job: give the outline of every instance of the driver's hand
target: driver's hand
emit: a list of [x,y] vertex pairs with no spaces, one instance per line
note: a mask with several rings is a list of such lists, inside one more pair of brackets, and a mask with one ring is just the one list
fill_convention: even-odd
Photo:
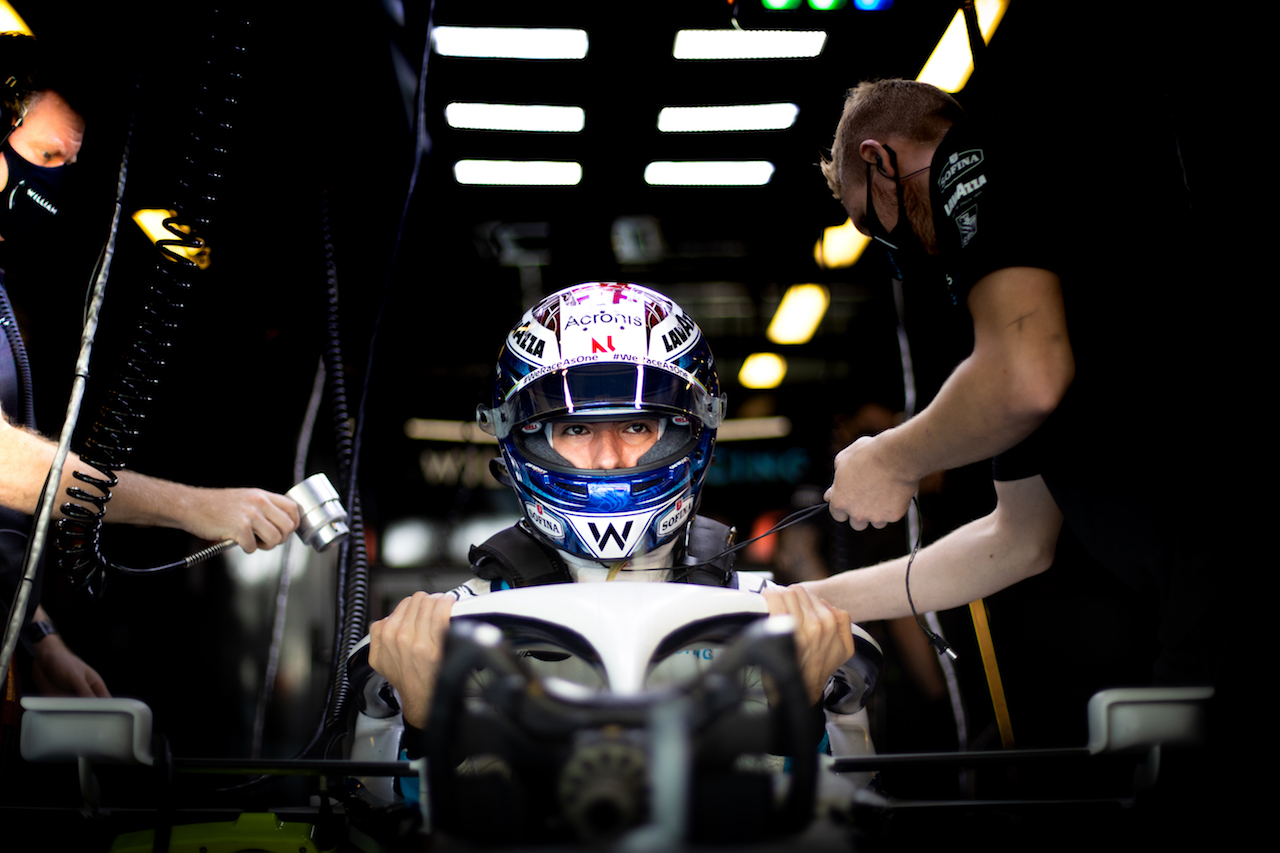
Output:
[[768,605],[770,615],[790,615],[796,618],[795,640],[798,661],[810,704],[815,704],[822,698],[826,684],[831,675],[855,653],[850,617],[847,611],[834,607],[803,586],[794,585],[786,587],[765,589],[762,593]]
[[455,596],[449,593],[417,593],[401,601],[390,615],[371,626],[369,661],[372,668],[389,681],[399,693],[404,722],[420,729],[425,728],[434,691]]

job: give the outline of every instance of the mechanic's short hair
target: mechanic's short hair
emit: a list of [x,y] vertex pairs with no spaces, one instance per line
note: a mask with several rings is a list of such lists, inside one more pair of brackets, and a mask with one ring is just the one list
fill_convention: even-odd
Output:
[[842,115],[837,127],[830,157],[823,157],[820,167],[835,197],[842,200],[845,181],[857,185],[863,181],[862,172],[856,167],[862,162],[857,149],[865,139],[883,140],[891,136],[899,136],[923,144],[938,142],[951,126],[965,116],[963,109],[950,95],[931,85],[912,80],[888,79],[862,82],[848,91]]

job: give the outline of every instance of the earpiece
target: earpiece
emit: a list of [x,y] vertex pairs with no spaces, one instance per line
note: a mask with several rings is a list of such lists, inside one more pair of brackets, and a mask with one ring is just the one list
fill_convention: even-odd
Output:
[[17,76],[10,75],[4,82],[3,86],[0,90],[0,127],[18,126],[21,122],[21,96],[17,89]]

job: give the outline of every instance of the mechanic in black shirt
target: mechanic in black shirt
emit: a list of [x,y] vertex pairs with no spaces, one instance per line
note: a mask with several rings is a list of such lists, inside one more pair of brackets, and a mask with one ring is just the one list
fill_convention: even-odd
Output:
[[[929,474],[994,457],[996,509],[921,550],[911,568],[911,594],[918,611],[949,609],[989,595],[1050,567],[1064,521],[1095,559],[1155,600],[1160,609],[1162,652],[1153,672],[1158,682],[1210,683],[1217,663],[1216,633],[1206,628],[1217,590],[1206,571],[1207,542],[1171,508],[1189,484],[1168,475],[1156,421],[1165,385],[1159,380],[1132,381],[1159,368],[1161,354],[1132,342],[1144,324],[1122,320],[1146,292],[1127,283],[1138,267],[1104,271],[1103,282],[1082,283],[1082,264],[1057,244],[1069,223],[1062,202],[1080,187],[1044,186],[1012,147],[995,149],[950,95],[917,81],[887,80],[861,84],[850,91],[823,174],[858,229],[887,248],[895,274],[909,287],[942,281],[960,319],[967,307],[973,326],[974,349],[953,371],[929,406],[898,427],[859,439],[838,454],[833,484],[826,494],[833,517],[860,531],[902,519],[920,480]],[[805,584],[859,621],[909,615],[904,558]],[[1038,154],[1051,163],[1047,140]]]
[[[17,33],[0,34],[0,211],[0,241],[22,244],[53,228],[68,199],[65,183],[80,151],[85,129],[84,117],[63,94],[73,88],[56,64],[45,59],[35,38]],[[0,611],[7,615],[19,588],[31,518],[55,455],[56,444],[36,432],[29,368],[17,320],[5,290],[4,272],[0,269]],[[176,528],[213,542],[232,537],[246,552],[278,546],[298,525],[298,508],[291,498],[261,489],[198,488],[123,470],[103,516],[107,522]],[[31,656],[34,687],[46,695],[108,696],[108,690],[99,674],[66,646],[41,604],[38,587],[29,598],[22,641]],[[67,457],[58,494],[65,496],[76,469],[92,472],[73,452]],[[63,517],[60,500],[53,517]]]

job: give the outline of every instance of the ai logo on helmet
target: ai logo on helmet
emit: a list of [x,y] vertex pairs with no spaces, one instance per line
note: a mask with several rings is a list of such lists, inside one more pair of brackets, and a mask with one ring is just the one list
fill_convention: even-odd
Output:
[[547,512],[541,504],[531,503],[525,503],[526,514],[532,524],[548,536],[561,542],[565,535],[565,529],[563,523],[551,513]]

